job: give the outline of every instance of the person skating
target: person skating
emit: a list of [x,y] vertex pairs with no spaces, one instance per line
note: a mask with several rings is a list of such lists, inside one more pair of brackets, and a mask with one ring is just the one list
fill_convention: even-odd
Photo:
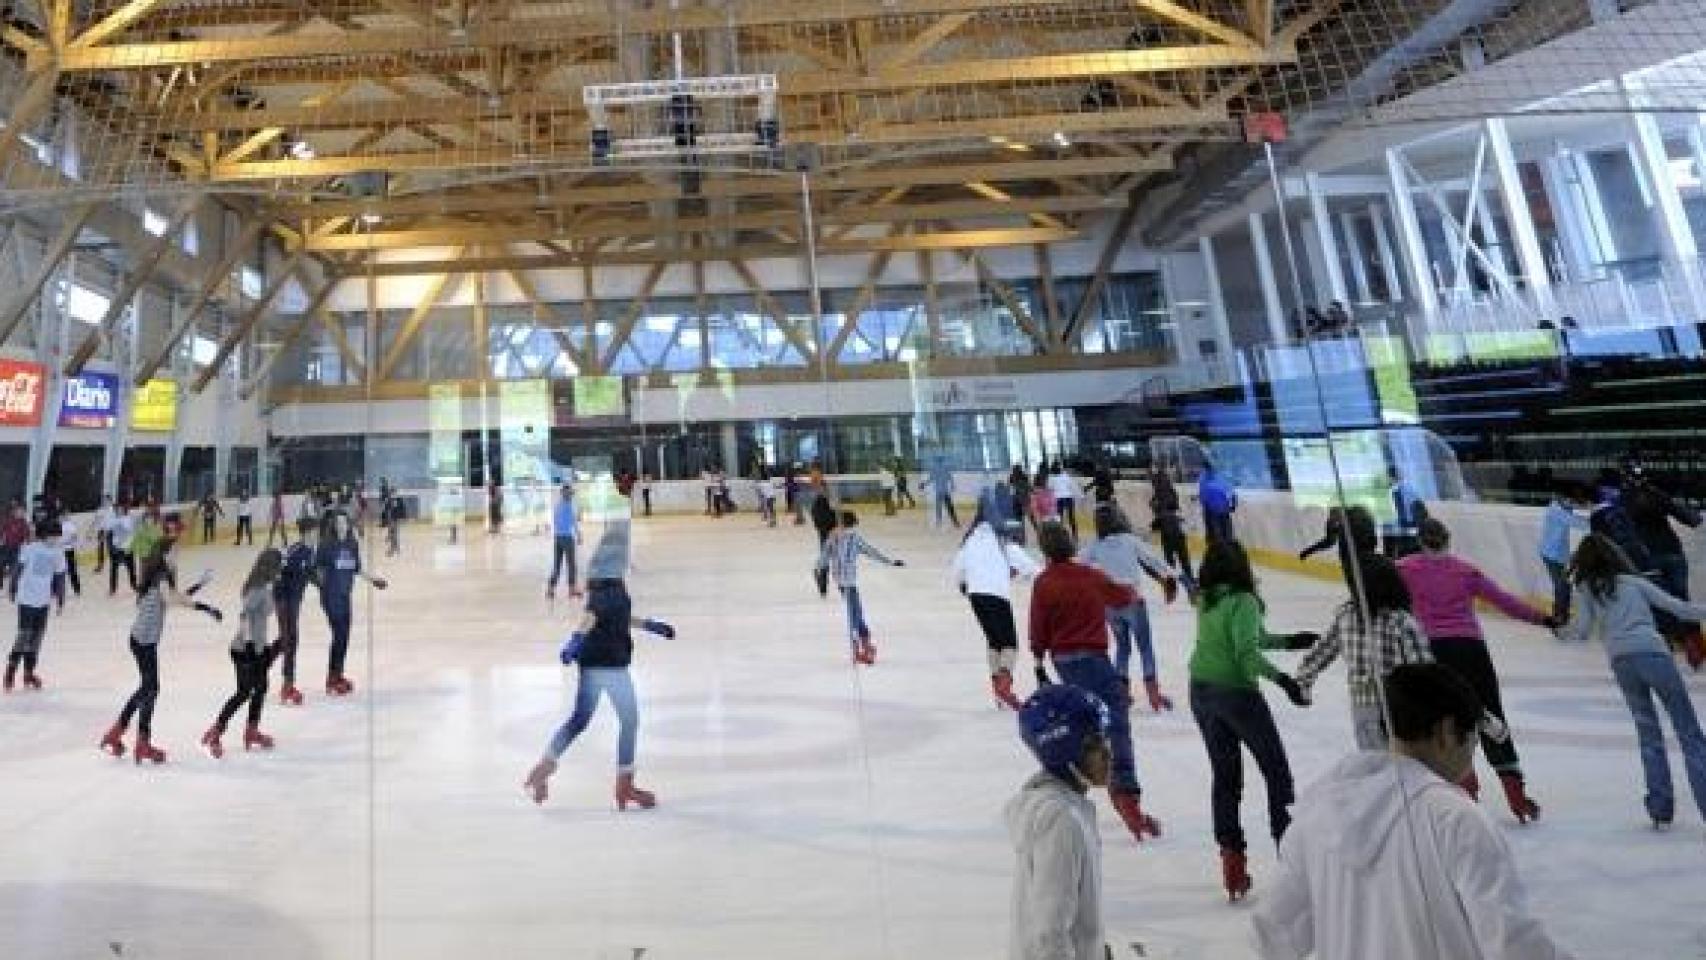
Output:
[[1057,496],[1050,482],[1050,476],[1047,466],[1042,465],[1031,484],[1030,495],[1030,513],[1034,525],[1039,529],[1043,523],[1059,520]]
[[1076,481],[1063,463],[1056,462],[1050,470],[1048,477],[1048,485],[1054,496],[1056,514],[1068,527],[1076,539],[1079,533],[1076,505],[1080,492]]
[[1663,734],[1654,700],[1665,709],[1683,755],[1685,773],[1701,817],[1706,820],[1706,741],[1686,685],[1657,626],[1653,611],[1662,609],[1680,621],[1697,624],[1706,618],[1706,606],[1681,600],[1634,573],[1621,552],[1608,538],[1591,534],[1576,550],[1569,573],[1580,592],[1579,609],[1583,638],[1596,636],[1603,642],[1613,672],[1635,724],[1645,784],[1644,806],[1656,827],[1667,828],[1674,818],[1675,796]]
[[231,718],[247,704],[247,720],[243,737],[243,750],[272,750],[275,739],[259,730],[268,687],[268,675],[277,649],[267,643],[267,628],[274,609],[273,591],[282,567],[282,555],[276,548],[267,547],[259,554],[242,588],[238,628],[231,642],[230,657],[235,671],[236,687],[234,693],[225,701],[214,722],[202,736],[200,744],[215,760],[223,756],[222,738]]
[[275,490],[270,499],[269,508],[269,526],[265,547],[272,547],[276,536],[284,547],[289,547],[288,525],[285,519],[285,511],[284,494],[279,490]]
[[897,509],[913,509],[917,508],[917,503],[910,490],[910,478],[904,458],[895,457],[892,462],[890,468],[896,484]]
[[216,535],[216,521],[225,514],[215,494],[209,491],[200,501],[197,508],[202,521],[203,544],[210,543]]
[[67,585],[75,596],[81,597],[81,580],[77,558],[77,550],[80,544],[80,533],[76,520],[67,512],[56,519],[59,531],[54,544],[61,552],[63,564],[62,570],[53,577],[52,593],[59,611],[63,612]]
[[3,689],[8,693],[14,689],[18,670],[22,667],[24,687],[39,691],[43,685],[37,669],[51,602],[54,596],[53,583],[65,570],[65,557],[58,544],[59,525],[57,520],[44,520],[37,524],[34,538],[23,545],[20,551],[15,578],[17,613],[17,634],[5,670]]
[[122,708],[117,719],[100,741],[100,748],[114,757],[122,757],[126,751],[123,739],[133,718],[137,720],[138,730],[133,753],[135,763],[151,762],[157,764],[167,762],[166,754],[152,743],[152,720],[160,689],[158,655],[167,609],[173,606],[196,609],[220,622],[222,615],[217,608],[193,599],[193,594],[203,583],[197,583],[185,592],[178,591],[176,572],[176,535],[159,539],[145,557],[138,585],[137,612],[130,630],[129,646],[139,674],[139,684]]
[[129,584],[134,593],[138,585],[135,555],[133,551],[136,528],[136,519],[130,513],[125,502],[116,503],[114,516],[110,519],[106,535],[109,552],[108,572],[109,576],[109,596],[116,595],[120,568],[124,568]]
[[1591,529],[1590,521],[1577,512],[1590,509],[1589,494],[1578,484],[1561,484],[1544,511],[1538,554],[1547,571],[1553,590],[1552,616],[1560,623],[1568,623],[1571,618],[1572,589],[1568,569],[1571,558],[1571,531],[1586,533]]
[[1017,661],[1018,635],[1011,602],[1011,584],[1014,579],[1032,577],[1041,571],[1040,565],[1027,553],[1009,539],[982,509],[951,563],[949,574],[968,601],[986,640],[991,689],[998,703],[1017,710],[1021,704],[1013,693],[1013,672]]
[[1212,462],[1204,465],[1198,486],[1198,497],[1202,512],[1205,535],[1208,543],[1235,539],[1233,516],[1239,503],[1234,486],[1221,473]]
[[[830,535],[838,525],[839,516],[826,492],[807,487],[811,502],[809,511],[812,523],[818,538],[820,556]],[[814,580],[821,599],[827,597],[828,585],[828,570],[819,566],[814,566]]]
[[1361,751],[1342,760],[1302,794],[1280,852],[1280,874],[1253,917],[1254,935],[1261,960],[1480,960],[1569,960],[1531,915],[1508,843],[1499,829],[1456,784],[1471,770],[1482,706],[1471,687],[1451,669],[1435,664],[1397,666],[1384,683],[1393,727],[1390,751]]
[[1011,492],[1015,516],[1018,526],[1014,539],[1022,546],[1026,543],[1026,524],[1037,522],[1031,517],[1030,504],[1032,487],[1029,475],[1022,465],[1015,464],[1008,475],[1008,486]]
[[1173,481],[1163,470],[1152,470],[1150,507],[1153,517],[1151,528],[1160,540],[1163,559],[1170,566],[1178,570],[1188,594],[1194,602],[1197,593],[1188,540],[1185,533],[1185,522],[1179,495]]
[[869,557],[879,563],[894,567],[904,567],[904,561],[890,558],[868,542],[858,531],[858,516],[852,511],[841,511],[837,528],[827,536],[816,564],[821,583],[824,576],[834,583],[843,597],[848,625],[850,651],[853,662],[869,666],[875,664],[876,652],[864,614],[862,598],[858,582],[858,560],[861,555]]
[[1011,900],[1009,960],[1103,960],[1108,955],[1102,913],[1103,888],[1100,838],[1095,807],[1087,794],[1093,789],[1106,789],[1110,782],[1109,708],[1092,694],[1066,684],[1041,688],[1019,708],[1019,736],[1041,767],[1006,805],[1004,815],[1016,858]]
[[0,525],[0,581],[5,584],[9,598],[15,599],[17,565],[22,548],[30,539],[32,529],[22,502],[15,497],[11,502],[6,518]]
[[1140,783],[1137,774],[1129,720],[1129,698],[1108,655],[1109,635],[1105,614],[1108,608],[1125,606],[1135,601],[1136,593],[1093,567],[1075,562],[1076,546],[1066,526],[1052,520],[1039,528],[1039,546],[1048,563],[1032,589],[1028,632],[1039,686],[1051,682],[1044,662],[1052,662],[1062,681],[1099,697],[1109,710],[1112,759],[1111,802],[1135,840],[1160,835],[1160,824],[1142,810]]
[[1354,737],[1360,750],[1384,750],[1389,742],[1380,701],[1380,684],[1393,668],[1405,663],[1433,662],[1433,655],[1423,630],[1411,612],[1412,599],[1396,566],[1387,558],[1372,554],[1364,556],[1361,572],[1363,593],[1369,609],[1365,617],[1354,598],[1340,605],[1327,631],[1306,655],[1293,676],[1308,697],[1316,680],[1342,653],[1345,657]]
[[630,670],[634,648],[632,629],[637,628],[666,639],[675,637],[675,629],[661,620],[636,618],[625,581],[629,565],[629,523],[624,519],[608,524],[588,564],[587,606],[576,628],[558,655],[563,665],[577,664],[580,671],[573,709],[551,738],[543,755],[529,773],[523,785],[537,805],[548,799],[549,782],[563,753],[586,730],[603,696],[608,696],[617,714],[619,728],[614,798],[619,811],[631,805],[650,810],[656,803],[655,795],[634,785],[639,721],[639,708]]
[[1101,570],[1115,581],[1131,587],[1137,598],[1132,604],[1107,610],[1107,619],[1115,641],[1114,666],[1130,697],[1130,661],[1134,646],[1140,659],[1145,692],[1151,711],[1160,712],[1173,709],[1173,702],[1160,689],[1150,618],[1140,582],[1147,576],[1161,584],[1166,602],[1172,603],[1178,591],[1178,575],[1152,547],[1134,534],[1127,519],[1111,500],[1097,506],[1093,517],[1096,539],[1083,549],[1079,559]]
[[[1703,520],[1701,514],[1654,484],[1642,465],[1631,463],[1624,468],[1625,477],[1620,502],[1647,552],[1656,583],[1674,597],[1685,601],[1689,599],[1689,566],[1686,554],[1672,522],[1693,529],[1701,527]],[[1658,627],[1684,654],[1691,668],[1698,671],[1706,664],[1706,643],[1698,626],[1679,623],[1665,611],[1657,615]]]
[[554,542],[552,568],[547,581],[546,594],[547,599],[555,598],[556,586],[565,566],[567,570],[567,586],[571,597],[582,596],[578,583],[576,554],[579,537],[579,512],[574,499],[574,487],[566,482],[561,488],[558,502],[554,505],[552,519]]
[[386,533],[386,554],[388,558],[395,557],[400,553],[400,532],[402,523],[405,518],[405,509],[402,498],[395,488],[382,486],[380,497],[380,522]]
[[1315,633],[1271,634],[1264,624],[1265,606],[1256,591],[1254,576],[1242,545],[1224,540],[1209,544],[1200,573],[1200,597],[1196,641],[1189,661],[1191,709],[1210,762],[1213,830],[1220,851],[1223,885],[1230,900],[1242,899],[1253,884],[1247,868],[1246,842],[1239,815],[1243,783],[1240,746],[1249,750],[1266,784],[1270,834],[1278,842],[1289,825],[1295,787],[1284,746],[1258,682],[1265,679],[1280,687],[1296,706],[1309,705],[1298,683],[1268,660],[1264,649],[1305,650],[1317,640]]
[[345,677],[345,664],[348,650],[353,612],[352,598],[356,579],[363,579],[377,589],[385,589],[387,581],[363,571],[359,542],[348,515],[335,511],[323,525],[315,555],[316,576],[322,609],[326,617],[331,634],[326,685],[327,695],[344,696],[354,691],[354,684]]
[[1353,565],[1359,558],[1365,563],[1376,554],[1379,543],[1376,522],[1371,511],[1359,504],[1347,507],[1335,506],[1330,508],[1324,525],[1322,538],[1299,551],[1298,560],[1304,561],[1325,550],[1336,549],[1342,578],[1350,595],[1355,596],[1357,589]]
[[953,499],[955,489],[953,473],[945,455],[937,454],[931,457],[926,478],[921,482],[921,488],[928,487],[933,505],[933,526],[940,526],[945,517],[956,530],[961,526]]
[[253,503],[248,491],[244,490],[238,496],[236,507],[236,530],[234,546],[243,546],[246,537],[248,545],[253,545],[253,532],[252,525]]
[[104,494],[95,515],[94,525],[96,533],[97,557],[92,572],[97,575],[104,571],[108,557],[113,517],[116,515],[112,496]]
[[1384,528],[1384,550],[1387,557],[1395,560],[1416,552],[1418,548],[1417,537],[1420,525],[1429,515],[1425,502],[1413,486],[1404,480],[1397,466],[1388,469],[1389,498],[1393,511],[1393,519]]
[[[1528,795],[1515,742],[1504,711],[1497,672],[1490,655],[1474,606],[1475,600],[1487,601],[1515,620],[1555,628],[1552,617],[1507,593],[1471,563],[1450,553],[1450,532],[1439,520],[1431,518],[1422,522],[1419,537],[1423,552],[1398,560],[1398,567],[1411,596],[1416,617],[1425,630],[1435,660],[1457,671],[1467,680],[1485,706],[1506,728],[1503,740],[1483,731],[1482,745],[1488,761],[1498,775],[1512,813],[1522,823],[1540,818],[1540,806]],[[1478,782],[1472,766],[1463,787],[1473,796],[1478,796]]]
[[276,657],[280,661],[283,684],[280,693],[280,703],[289,706],[300,706],[305,699],[296,684],[296,668],[300,637],[300,618],[301,606],[308,586],[315,576],[315,548],[316,522],[309,519],[298,520],[298,540],[283,550],[279,573],[273,583],[273,596],[278,626]]

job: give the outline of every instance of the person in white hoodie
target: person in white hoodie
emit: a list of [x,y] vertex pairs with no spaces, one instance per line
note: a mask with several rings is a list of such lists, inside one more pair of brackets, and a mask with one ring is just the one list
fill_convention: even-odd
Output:
[[1102,917],[1102,866],[1096,810],[1088,796],[1090,788],[1107,788],[1111,774],[1111,748],[1106,735],[1110,720],[1106,705],[1096,695],[1062,683],[1041,688],[1019,709],[1020,736],[1042,767],[1005,806],[1005,818],[1016,856],[1011,905],[1009,960],[1104,960],[1108,956]]
[[1253,917],[1254,937],[1262,960],[1368,960],[1567,960],[1571,955],[1557,945],[1530,913],[1509,845],[1497,827],[1457,784],[1472,763],[1483,709],[1473,689],[1450,668],[1431,663],[1398,665],[1384,680],[1391,730],[1391,751],[1363,751],[1342,760],[1300,798],[1281,848],[1281,875]]
[[1012,674],[1017,658],[1018,637],[1011,601],[1011,582],[1016,579],[1033,577],[1043,569],[1036,560],[1000,533],[996,525],[1001,519],[988,517],[988,509],[980,505],[979,513],[951,564],[949,574],[968,601],[986,639],[992,692],[998,703],[1018,711],[1020,703],[1014,695]]

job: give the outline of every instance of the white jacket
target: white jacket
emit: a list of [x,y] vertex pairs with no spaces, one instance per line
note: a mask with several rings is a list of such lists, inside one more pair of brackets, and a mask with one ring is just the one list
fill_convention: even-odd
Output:
[[949,575],[955,584],[964,584],[967,592],[1011,599],[1011,581],[1016,576],[1030,578],[1041,571],[1041,565],[1017,545],[1003,541],[986,521],[978,524],[962,545],[951,564]]
[[1475,803],[1418,761],[1385,752],[1363,752],[1344,759],[1301,797],[1282,845],[1280,874],[1267,888],[1253,919],[1255,937],[1262,960],[1371,960],[1568,960],[1530,914],[1506,839]]
[[1005,815],[1016,856],[1011,908],[1010,960],[1104,960],[1105,952],[1101,911],[1102,881],[1100,841],[1095,809],[1089,798],[1046,771],[1035,775],[1006,806]]

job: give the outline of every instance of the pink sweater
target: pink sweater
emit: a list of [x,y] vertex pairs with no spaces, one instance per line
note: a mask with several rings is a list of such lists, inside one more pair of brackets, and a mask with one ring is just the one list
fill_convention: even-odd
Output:
[[1473,607],[1476,599],[1486,600],[1510,617],[1534,624],[1543,622],[1545,614],[1521,600],[1507,593],[1472,564],[1452,554],[1419,553],[1403,558],[1397,566],[1412,596],[1414,614],[1430,638],[1481,638],[1483,633]]

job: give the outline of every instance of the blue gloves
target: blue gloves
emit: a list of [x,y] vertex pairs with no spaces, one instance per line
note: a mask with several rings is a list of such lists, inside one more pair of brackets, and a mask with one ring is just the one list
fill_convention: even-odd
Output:
[[577,630],[563,645],[559,653],[560,662],[566,666],[573,664],[579,657],[586,643],[586,634]]
[[648,632],[667,639],[673,639],[676,635],[675,628],[666,622],[653,619],[646,619],[642,624],[642,628]]

